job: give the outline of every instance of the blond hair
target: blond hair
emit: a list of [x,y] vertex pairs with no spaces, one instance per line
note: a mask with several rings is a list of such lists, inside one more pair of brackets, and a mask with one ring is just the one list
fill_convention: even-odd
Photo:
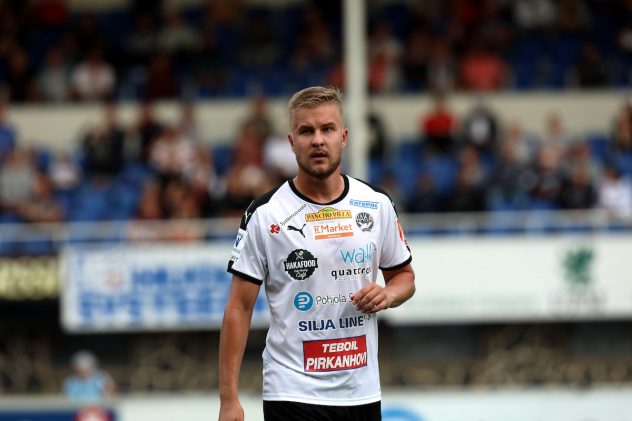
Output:
[[330,103],[336,105],[339,111],[341,119],[343,119],[342,92],[339,88],[331,86],[326,87],[318,86],[306,88],[295,93],[289,101],[288,108],[289,112],[290,126],[293,127],[294,120],[297,110],[305,108],[314,108],[323,104],[328,104]]

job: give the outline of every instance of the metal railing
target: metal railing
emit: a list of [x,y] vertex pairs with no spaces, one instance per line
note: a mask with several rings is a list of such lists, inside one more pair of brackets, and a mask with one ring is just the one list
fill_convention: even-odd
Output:
[[[125,221],[108,221],[36,224],[24,223],[10,223],[0,224],[0,254],[37,254],[53,253],[66,244],[167,242],[180,243],[225,240],[231,241],[235,236],[240,222],[238,217],[195,220]],[[583,211],[540,211],[422,214],[401,214],[400,218],[408,237],[437,236],[541,235],[557,234],[610,233],[632,231],[632,218],[615,218],[601,210]]]

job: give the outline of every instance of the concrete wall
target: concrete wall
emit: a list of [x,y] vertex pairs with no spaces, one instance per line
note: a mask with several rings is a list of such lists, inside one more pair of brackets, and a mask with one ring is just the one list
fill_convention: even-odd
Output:
[[[559,92],[503,93],[486,96],[486,101],[505,123],[516,122],[529,132],[536,134],[543,132],[546,116],[553,112],[559,114],[570,133],[584,134],[589,133],[610,133],[613,119],[623,103],[625,93],[616,91],[578,92]],[[8,119],[18,129],[21,144],[43,146],[56,150],[67,150],[75,146],[78,134],[87,127],[100,122],[101,112],[99,105],[72,104],[53,106],[15,106],[10,109]],[[371,102],[371,107],[384,118],[390,136],[396,141],[418,135],[418,118],[430,109],[430,98],[426,95],[413,95],[402,97],[375,97]],[[247,115],[249,108],[248,101],[223,100],[199,102],[197,113],[202,136],[207,143],[214,144],[229,142],[233,138],[241,119]],[[270,101],[270,112],[278,132],[284,136],[288,131],[286,110],[287,99]],[[449,104],[460,117],[476,103],[477,96],[460,94],[449,98]],[[179,112],[177,103],[161,103],[156,106],[157,115],[166,121],[176,121]],[[134,119],[136,104],[121,104],[121,120],[127,124]]]

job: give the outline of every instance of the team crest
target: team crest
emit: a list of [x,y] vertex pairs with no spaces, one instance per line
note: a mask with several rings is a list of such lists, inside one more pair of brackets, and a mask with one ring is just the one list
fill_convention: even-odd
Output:
[[361,230],[361,231],[366,232],[371,231],[374,225],[374,220],[372,216],[368,213],[366,212],[361,212],[359,213],[358,213],[355,220],[357,225]]

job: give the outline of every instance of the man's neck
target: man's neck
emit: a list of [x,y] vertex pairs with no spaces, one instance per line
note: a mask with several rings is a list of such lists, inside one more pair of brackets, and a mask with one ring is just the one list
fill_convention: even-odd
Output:
[[343,193],[345,186],[344,180],[339,171],[337,171],[325,179],[318,179],[301,172],[293,179],[294,185],[299,192],[316,203],[328,203],[333,201],[336,199]]

